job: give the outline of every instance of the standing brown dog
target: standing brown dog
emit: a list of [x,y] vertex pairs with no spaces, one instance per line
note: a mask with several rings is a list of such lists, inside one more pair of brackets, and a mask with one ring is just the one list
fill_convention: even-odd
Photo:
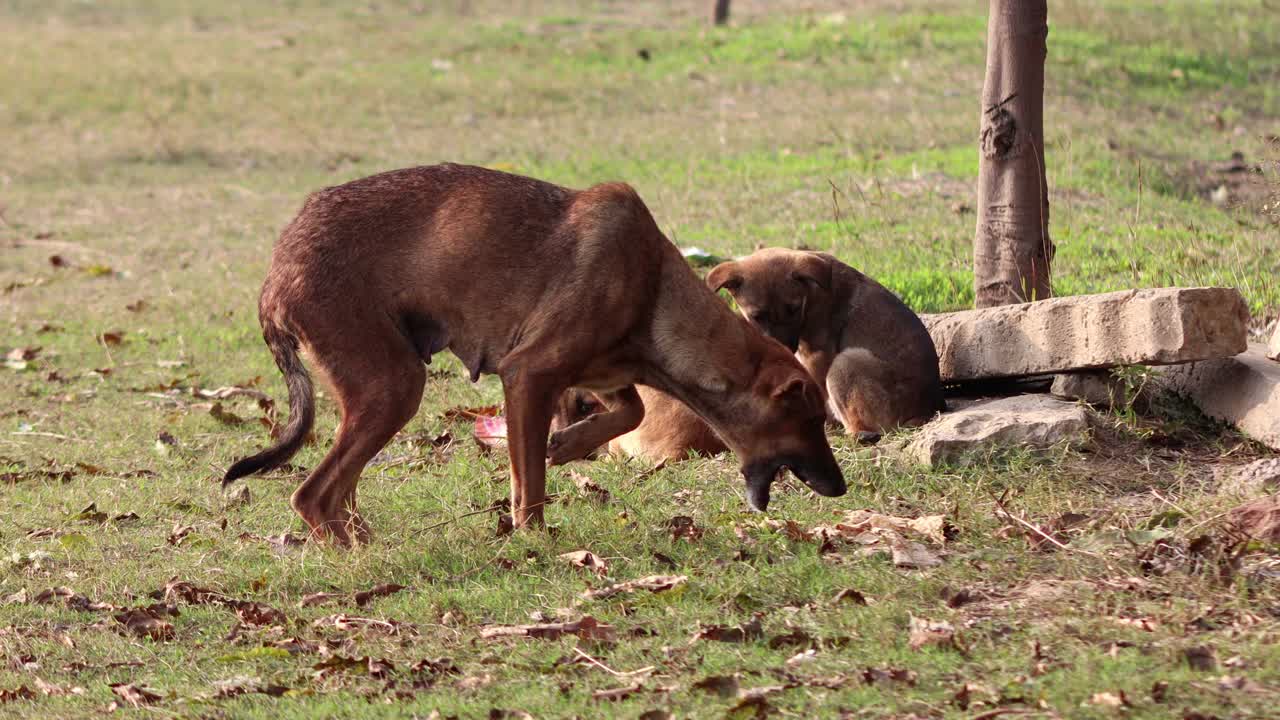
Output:
[[[610,453],[621,454],[657,461],[686,459],[690,453],[713,455],[727,450],[727,446],[698,415],[672,396],[639,384],[636,388],[645,408],[645,415],[640,425],[633,430],[610,441],[607,448]],[[603,405],[593,393],[579,388],[572,388],[563,394],[553,419],[552,430],[569,425],[603,410]]]
[[[843,495],[846,486],[824,435],[822,391],[787,350],[735,316],[694,274],[633,189],[623,184],[604,184],[580,191],[478,167],[447,164],[386,172],[312,194],[277,242],[258,306],[264,338],[289,386],[291,417],[277,445],[232,465],[223,483],[282,463],[298,451],[314,419],[313,385],[298,355],[302,347],[331,383],[342,415],[334,446],[291,498],[292,505],[317,535],[344,544],[369,537],[357,512],[356,487],[362,468],[417,412],[431,355],[449,348],[477,379],[482,372],[500,375],[506,400],[514,520],[517,527],[542,523],[547,459],[557,464],[582,456],[641,423],[645,409],[633,385],[639,381],[677,397],[708,421],[740,457],[751,506],[764,509],[775,473],[785,466],[821,495]],[[571,385],[593,390],[609,408],[547,438],[556,401]]]
[[920,318],[892,293],[872,279],[825,253],[773,248],[760,250],[741,260],[720,264],[707,275],[707,285],[716,290],[724,288],[733,296],[745,318],[793,351],[819,384],[826,388],[830,412],[852,434],[878,434],[897,426],[921,424],[945,408],[935,347]]

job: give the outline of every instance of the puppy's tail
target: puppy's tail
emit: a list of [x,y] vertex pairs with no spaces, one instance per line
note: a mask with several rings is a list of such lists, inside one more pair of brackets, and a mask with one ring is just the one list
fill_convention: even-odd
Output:
[[254,455],[239,460],[228,469],[222,481],[224,487],[242,477],[279,466],[296,454],[303,444],[313,425],[315,412],[314,392],[311,378],[298,355],[298,339],[272,324],[264,322],[264,339],[285,379],[290,403],[290,417],[276,444]]

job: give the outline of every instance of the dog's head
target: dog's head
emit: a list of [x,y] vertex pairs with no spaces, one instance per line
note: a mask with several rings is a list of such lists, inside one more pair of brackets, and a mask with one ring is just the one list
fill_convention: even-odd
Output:
[[746,482],[748,503],[754,510],[765,511],[769,502],[771,484],[781,469],[786,468],[818,494],[831,497],[843,495],[846,491],[846,484],[828,443],[825,431],[826,410],[823,393],[817,384],[796,360],[776,343],[767,340],[777,354],[765,357],[751,390],[750,409],[743,409],[741,420],[737,425],[733,444],[742,462],[742,471]]
[[743,259],[719,264],[707,275],[707,283],[714,290],[724,289],[729,292],[745,317],[765,333],[777,340],[793,352],[797,349],[807,321],[828,306],[832,275],[830,257],[818,253],[777,248],[770,248],[758,251]]
[[594,394],[589,391],[576,388],[571,388],[563,392],[557,403],[552,419],[551,431],[563,429],[594,414],[604,411],[604,406]]

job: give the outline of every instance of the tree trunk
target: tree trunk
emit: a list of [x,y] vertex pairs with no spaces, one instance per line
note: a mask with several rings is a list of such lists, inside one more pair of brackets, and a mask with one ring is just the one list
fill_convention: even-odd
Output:
[[726,24],[729,18],[730,4],[730,0],[713,0],[712,18],[713,24],[718,26]]
[[1048,234],[1049,207],[1045,172],[1042,115],[1047,30],[1047,0],[990,0],[988,24],[986,74],[981,107],[977,224],[974,248],[975,306],[985,307],[1044,299],[1051,296],[1050,263],[1055,251]]

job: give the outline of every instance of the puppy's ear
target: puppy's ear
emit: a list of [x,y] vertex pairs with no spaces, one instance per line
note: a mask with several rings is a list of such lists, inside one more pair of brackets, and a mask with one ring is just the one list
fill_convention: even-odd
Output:
[[784,403],[793,408],[822,408],[825,404],[823,392],[816,383],[809,376],[793,375],[774,388],[772,398],[776,401]]
[[741,285],[743,280],[737,261],[729,261],[718,265],[710,271],[706,278],[707,285],[714,291],[724,289],[733,294]]
[[796,262],[792,270],[791,277],[795,280],[804,284],[811,289],[818,288],[826,291],[830,291],[832,280],[832,267],[829,257],[818,253],[804,253]]

